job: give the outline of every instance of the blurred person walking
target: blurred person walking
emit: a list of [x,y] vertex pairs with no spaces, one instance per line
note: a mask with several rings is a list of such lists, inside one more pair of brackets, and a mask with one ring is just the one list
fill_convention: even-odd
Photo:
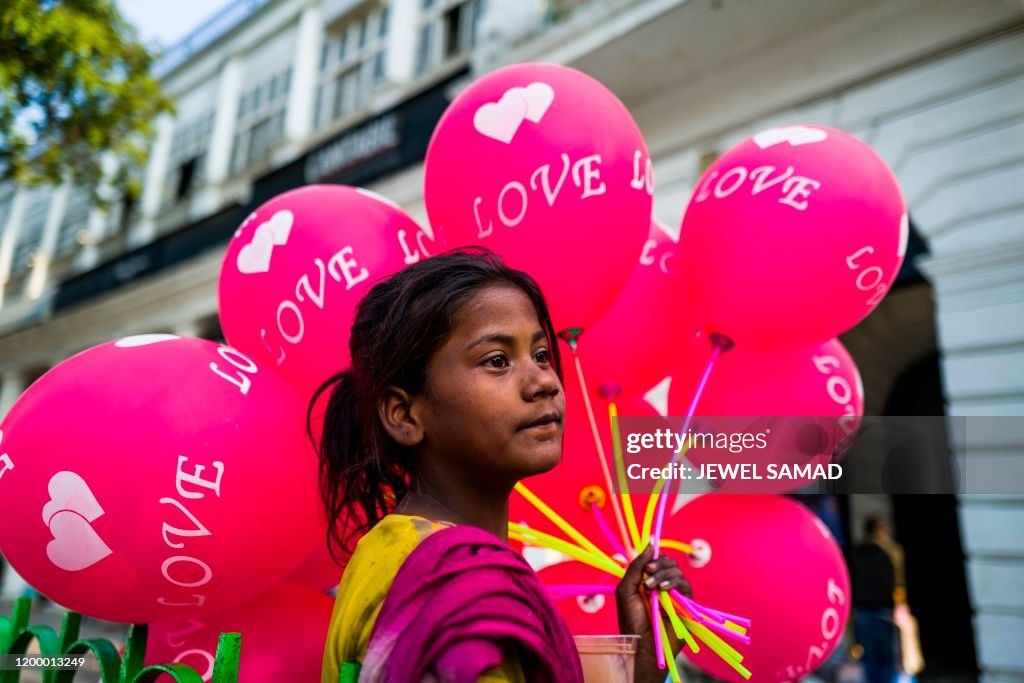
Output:
[[894,683],[897,672],[898,640],[894,612],[897,597],[905,600],[905,579],[902,548],[893,539],[888,521],[880,516],[871,516],[864,523],[866,541],[852,549],[850,565],[855,638],[863,649],[862,662],[867,683]]

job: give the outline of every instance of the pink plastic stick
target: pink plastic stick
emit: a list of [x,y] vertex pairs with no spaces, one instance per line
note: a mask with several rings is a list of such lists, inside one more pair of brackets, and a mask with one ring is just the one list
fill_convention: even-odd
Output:
[[[728,348],[725,342],[713,342],[712,351],[692,400],[681,432],[685,434],[694,415],[699,401],[715,364],[724,348]],[[654,528],[651,540],[654,547],[654,558],[658,559],[660,552],[660,541],[665,511],[673,482],[669,480],[660,495],[655,520]],[[673,458],[673,463],[680,458],[680,451]]]
[[651,591],[650,599],[651,603],[651,615],[656,656],[659,669],[666,669],[665,655],[662,643],[661,630],[661,620],[660,609],[658,599],[658,591]]
[[614,551],[622,555],[623,557],[628,558],[629,556],[625,549],[615,536],[597,505],[592,503],[590,507],[596,522],[604,536],[609,542]]
[[711,630],[719,633],[719,634],[745,644],[750,644],[751,640],[750,637],[732,630],[719,623],[709,620],[700,614],[694,615],[696,620]]
[[585,596],[615,593],[616,586],[598,585],[574,584],[560,584],[558,585],[547,586],[548,591],[552,593],[562,593],[574,595]]
[[670,594],[674,599],[685,607],[692,613],[700,613],[722,623],[727,620],[741,626],[749,628],[752,623],[749,619],[726,613],[701,605],[675,590],[672,590]]

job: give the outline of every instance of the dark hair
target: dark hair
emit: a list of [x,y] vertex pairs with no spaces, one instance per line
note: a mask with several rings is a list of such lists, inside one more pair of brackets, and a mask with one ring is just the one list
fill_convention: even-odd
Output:
[[418,262],[375,284],[358,305],[350,336],[351,368],[332,377],[317,390],[309,406],[306,423],[312,439],[313,407],[324,392],[333,389],[326,407],[318,450],[320,462],[319,486],[328,516],[328,541],[332,554],[352,552],[348,541],[359,537],[393,509],[396,502],[409,490],[414,476],[411,450],[392,440],[379,420],[377,406],[390,385],[414,394],[423,389],[427,363],[450,336],[457,314],[472,297],[486,286],[505,285],[521,289],[531,301],[548,339],[553,365],[560,379],[562,372],[555,331],[541,289],[529,274],[507,267],[498,256],[484,247],[459,248]]
[[865,534],[868,536],[872,536],[883,526],[888,524],[886,518],[880,515],[869,515],[864,521],[863,529]]

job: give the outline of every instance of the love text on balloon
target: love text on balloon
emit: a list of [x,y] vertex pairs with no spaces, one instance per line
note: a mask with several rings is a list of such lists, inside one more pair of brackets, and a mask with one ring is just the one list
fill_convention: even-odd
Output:
[[[210,465],[215,473],[212,478],[203,477],[206,465],[190,464],[187,456],[179,455],[175,475],[175,489],[179,497],[188,500],[202,500],[211,491],[219,498],[221,494],[221,486],[225,468],[222,461],[213,461]],[[210,583],[213,578],[213,570],[207,563],[191,555],[179,554],[168,557],[162,562],[161,571],[163,578],[177,588],[192,589],[200,588]],[[176,508],[192,527],[176,526],[165,520],[162,525],[162,535],[166,546],[173,550],[185,549],[187,540],[213,535],[208,528],[177,498],[168,496],[160,499],[158,503]],[[183,596],[177,596],[173,602],[162,596],[156,599],[160,605],[175,607],[202,607],[206,601],[206,595],[202,593],[190,593]],[[188,472],[185,467],[191,467],[192,471]]]
[[[600,171],[601,155],[595,154],[584,157],[573,162],[567,153],[561,153],[561,169],[552,186],[552,167],[550,163],[540,166],[531,174],[529,181],[530,191],[542,193],[548,206],[552,207],[560,195],[571,170],[572,182],[575,187],[581,190],[579,198],[583,199],[603,195],[607,192],[607,186],[601,179]],[[499,220],[505,227],[514,227],[520,224],[526,216],[529,205],[529,194],[525,185],[516,179],[505,184],[499,193],[494,206]],[[478,232],[478,238],[484,238],[493,233],[493,221],[491,217],[486,218],[486,228],[481,213],[481,206],[485,204],[484,198],[479,196],[474,199],[473,210]]]
[[[0,453],[0,480],[9,471],[14,469],[14,464],[12,459],[8,453]],[[3,435],[2,429],[0,432],[0,445],[2,445]]]
[[749,181],[749,191],[752,197],[772,189],[780,194],[778,202],[800,211],[806,210],[811,193],[821,187],[821,182],[802,175],[795,175],[795,168],[790,166],[780,173],[775,166],[766,165],[749,170],[743,166],[736,166],[724,172],[714,171],[708,174],[699,189],[694,201],[700,203],[712,197],[716,199],[724,199],[735,193]]
[[[276,311],[276,330],[281,339],[292,345],[301,343],[305,334],[305,321],[302,304],[322,311],[325,305],[327,277],[339,284],[344,280],[346,291],[369,277],[369,271],[355,260],[352,246],[345,246],[328,259],[326,263],[320,258],[314,258],[315,274],[312,279],[308,272],[298,279],[294,289],[294,300],[286,299],[279,304]],[[288,355],[281,345],[275,351],[270,345],[265,328],[261,328],[261,342],[279,366]],[[315,287],[313,281],[315,277],[316,283]]]

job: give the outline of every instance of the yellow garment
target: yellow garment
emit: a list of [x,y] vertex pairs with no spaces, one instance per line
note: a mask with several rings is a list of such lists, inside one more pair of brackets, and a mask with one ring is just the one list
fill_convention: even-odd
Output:
[[[330,622],[322,669],[321,683],[338,683],[342,662],[363,662],[370,635],[385,598],[401,565],[418,544],[432,533],[450,525],[431,521],[421,517],[396,514],[390,514],[373,527],[359,542],[344,572]],[[520,663],[513,653],[507,653],[504,665],[487,671],[477,683],[526,683]]]

